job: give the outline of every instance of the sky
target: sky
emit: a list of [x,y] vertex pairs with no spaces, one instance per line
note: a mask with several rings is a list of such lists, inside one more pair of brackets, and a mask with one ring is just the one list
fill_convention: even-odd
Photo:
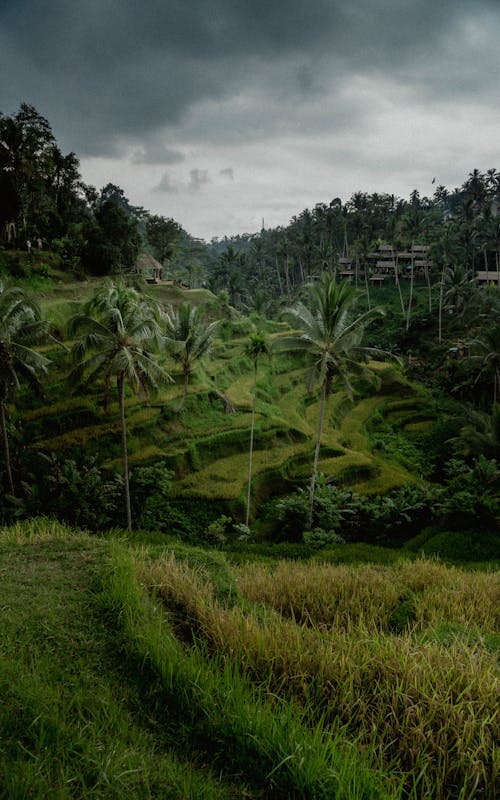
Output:
[[437,185],[460,186],[472,169],[500,168],[500,0],[222,0],[0,0],[0,112],[14,114],[22,101],[31,104],[49,120],[61,149],[78,154],[83,180],[99,188],[110,182],[119,185],[133,204],[178,221],[191,235],[206,239],[247,232],[283,225],[305,208],[340,197],[345,202],[354,191],[389,192],[406,198],[414,188],[429,196]]

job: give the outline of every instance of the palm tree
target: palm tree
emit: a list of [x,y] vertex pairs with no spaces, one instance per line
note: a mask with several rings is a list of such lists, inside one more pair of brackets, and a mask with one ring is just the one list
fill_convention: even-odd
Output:
[[6,402],[23,383],[36,387],[40,377],[46,373],[49,360],[31,348],[41,342],[47,333],[47,324],[41,320],[40,310],[35,301],[29,298],[21,288],[9,287],[0,280],[0,421],[5,459],[8,487],[11,495],[15,495],[6,422]]
[[99,378],[104,379],[104,396],[106,405],[112,381],[116,379],[116,389],[120,415],[126,517],[128,530],[132,529],[129,482],[127,445],[127,431],[125,413],[125,388],[127,384],[135,391],[147,396],[150,389],[156,389],[160,383],[173,380],[160,366],[154,354],[153,349],[158,340],[159,332],[153,309],[140,296],[137,291],[119,282],[110,282],[97,291],[84,308],[84,313],[70,319],[69,334],[78,337],[72,349],[72,355],[76,365],[70,376],[73,381],[90,383]]
[[162,331],[167,351],[173,356],[174,360],[181,363],[184,377],[183,395],[176,411],[181,411],[187,399],[189,380],[193,369],[194,363],[209,353],[212,345],[213,335],[220,322],[205,323],[200,308],[194,308],[186,301],[175,310],[170,307],[163,315]]
[[308,353],[313,363],[308,378],[309,387],[318,382],[321,387],[321,397],[309,497],[309,526],[312,522],[319,458],[326,403],[334,381],[344,385],[352,398],[353,390],[350,380],[352,375],[361,373],[367,377],[374,376],[362,363],[370,355],[380,355],[380,351],[362,346],[361,342],[366,326],[376,316],[383,314],[382,310],[374,308],[358,316],[354,313],[358,295],[356,289],[344,282],[338,283],[329,275],[324,275],[321,284],[310,287],[309,304],[300,303],[286,311],[292,322],[303,333],[286,337],[276,342],[276,348],[281,350],[300,351]]
[[467,419],[460,431],[459,437],[453,440],[462,445],[464,455],[468,457],[482,455],[488,458],[496,458],[500,450],[500,404],[492,407],[490,414],[472,407],[467,409]]
[[368,275],[369,271],[367,262],[368,256],[372,248],[372,243],[365,232],[365,234],[357,239],[353,248],[356,256],[356,274],[360,273],[357,265],[361,262],[364,272],[366,294],[367,296],[368,309],[371,310],[371,302],[369,286],[369,280]]
[[[410,285],[410,289],[407,312],[406,325],[407,332],[410,326],[411,310],[413,301],[414,279],[414,268],[415,254],[414,247],[417,237],[421,234],[423,226],[423,215],[417,206],[404,215],[401,220],[402,224],[402,231],[408,238],[411,243],[411,262]],[[413,191],[412,195],[416,194]]]
[[445,269],[443,276],[444,300],[443,307],[451,313],[458,315],[463,314],[471,300],[476,292],[476,286],[472,271],[456,264]]
[[265,337],[259,333],[250,334],[249,340],[245,348],[245,354],[252,359],[253,363],[252,411],[249,456],[248,483],[245,525],[248,527],[249,521],[251,490],[253,452],[255,419],[257,374],[259,358],[263,355],[269,355],[270,351]]
[[497,285],[500,289],[500,221],[496,216],[486,221],[484,232],[484,247],[495,252],[495,262]]
[[429,255],[436,264],[441,265],[441,275],[439,287],[438,326],[438,342],[442,343],[442,316],[444,300],[445,280],[447,269],[459,259],[462,254],[462,249],[459,243],[457,229],[453,223],[447,223],[441,232],[439,238],[431,245]]
[[470,361],[478,366],[479,370],[475,382],[476,384],[483,375],[489,375],[493,382],[492,402],[495,407],[500,401],[500,324],[496,323],[487,329],[477,338],[471,342],[471,350]]

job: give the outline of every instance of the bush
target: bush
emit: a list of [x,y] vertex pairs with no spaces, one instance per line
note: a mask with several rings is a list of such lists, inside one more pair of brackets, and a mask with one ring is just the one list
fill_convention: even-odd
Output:
[[450,561],[467,562],[494,560],[500,560],[500,535],[493,531],[461,530],[463,531],[442,531],[430,537],[420,546],[419,551],[428,556],[436,556]]
[[320,528],[316,528],[311,531],[305,531],[303,534],[303,540],[306,545],[315,549],[320,549],[327,546],[337,544],[344,544],[345,540],[338,534],[332,530],[326,531]]
[[31,489],[25,500],[26,512],[28,516],[47,515],[51,514],[73,526],[96,531],[116,524],[118,518],[122,517],[123,478],[119,475],[106,473],[98,464],[96,458],[86,457],[79,462],[72,459],[64,459],[53,454],[38,453],[30,464],[33,471]]

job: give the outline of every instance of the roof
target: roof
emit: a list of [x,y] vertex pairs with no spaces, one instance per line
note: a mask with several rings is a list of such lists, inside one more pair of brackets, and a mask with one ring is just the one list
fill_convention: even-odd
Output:
[[154,258],[151,254],[147,253],[141,253],[138,257],[135,263],[135,269],[140,272],[154,270],[163,269],[162,264]]

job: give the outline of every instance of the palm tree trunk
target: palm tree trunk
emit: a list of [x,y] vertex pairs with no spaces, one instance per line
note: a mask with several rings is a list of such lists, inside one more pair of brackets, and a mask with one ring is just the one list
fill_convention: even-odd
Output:
[[309,497],[309,505],[308,526],[309,530],[312,526],[315,494],[315,488],[317,480],[319,457],[324,418],[324,414],[326,405],[327,389],[327,381],[325,377],[323,382],[318,423],[317,437],[313,463],[313,469],[311,479]]
[[393,260],[395,275],[395,282],[397,286],[402,310],[402,314],[404,317],[405,309],[401,286],[399,279],[399,270],[398,257],[394,258],[394,252],[393,255]]
[[127,524],[127,530],[132,531],[132,525],[129,479],[127,444],[127,435],[125,415],[125,389],[124,374],[120,373],[117,378],[117,386],[119,402],[121,426],[122,448],[122,456],[124,479],[125,500]]
[[432,294],[430,276],[429,267],[427,266],[426,265],[425,270],[426,279],[428,287],[428,301],[429,311],[431,314],[432,310]]
[[291,288],[289,272],[289,261],[288,256],[287,254],[285,261],[285,276],[286,282],[287,292],[290,297],[291,294]]
[[366,261],[365,260],[364,265],[365,283],[366,291],[367,295],[368,309],[371,310],[371,303],[369,287],[368,274],[368,269]]
[[254,364],[253,398],[252,407],[251,427],[250,438],[249,460],[248,477],[247,499],[245,524],[248,528],[249,522],[251,492],[252,470],[253,456],[254,434],[255,418],[256,396],[257,368],[257,359],[255,359]]
[[278,258],[276,255],[275,259],[276,269],[278,279],[278,283],[281,296],[283,293],[283,289],[280,271],[278,262]]
[[414,261],[413,248],[412,250],[411,265],[410,288],[410,292],[409,296],[407,314],[406,327],[406,331],[408,331],[410,326],[411,310],[413,299],[414,277]]
[[446,270],[445,262],[443,262],[443,266],[441,274],[440,289],[439,298],[438,321],[438,342],[441,343],[442,341],[442,318],[443,304],[444,284],[445,268]]
[[178,406],[174,409],[176,413],[180,412],[183,408],[186,402],[188,393],[189,378],[190,372],[189,367],[183,366],[183,373],[184,377],[183,386],[183,393],[180,401]]
[[9,491],[12,496],[15,496],[15,493],[11,468],[10,451],[6,423],[5,408],[5,404],[2,399],[0,402],[0,422],[4,446],[5,460]]

